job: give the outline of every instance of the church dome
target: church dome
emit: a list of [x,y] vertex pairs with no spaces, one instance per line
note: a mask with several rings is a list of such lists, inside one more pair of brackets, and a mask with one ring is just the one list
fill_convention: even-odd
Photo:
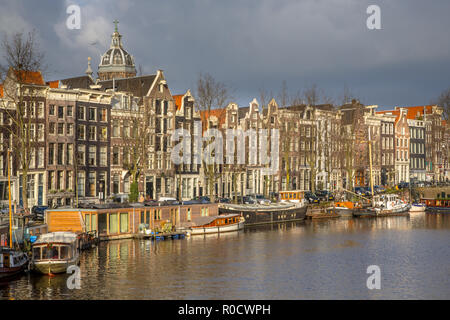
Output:
[[118,32],[117,25],[118,21],[115,21],[115,31],[112,35],[112,39],[110,47],[101,57],[99,66],[98,73],[100,80],[107,80],[115,78],[123,78],[132,77],[136,76],[136,71],[133,57],[123,48],[122,41],[122,35]]

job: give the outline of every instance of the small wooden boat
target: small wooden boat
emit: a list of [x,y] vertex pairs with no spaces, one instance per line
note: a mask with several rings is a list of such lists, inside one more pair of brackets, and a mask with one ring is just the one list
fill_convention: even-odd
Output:
[[177,228],[177,231],[182,231],[186,232],[191,235],[207,234],[216,233],[221,233],[235,231],[240,230],[244,228],[244,219],[238,214],[230,214],[226,215],[212,216],[207,216],[199,217],[195,219],[191,222],[185,222],[181,224],[181,227]]
[[32,267],[34,271],[44,274],[48,274],[65,273],[70,265],[77,265],[79,262],[80,242],[77,234],[70,232],[52,232],[40,236],[35,242],[32,247]]
[[334,206],[333,211],[338,214],[342,217],[352,217],[353,215],[353,211],[359,207],[357,203],[356,204],[350,201],[338,201],[334,203]]
[[15,275],[25,270],[28,266],[28,257],[26,253],[6,247],[0,247],[0,279],[10,277]]

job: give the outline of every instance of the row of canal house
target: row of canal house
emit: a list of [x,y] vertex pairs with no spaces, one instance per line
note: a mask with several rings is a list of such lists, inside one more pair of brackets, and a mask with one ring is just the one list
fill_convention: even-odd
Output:
[[86,232],[93,231],[99,235],[100,240],[109,240],[133,237],[136,234],[143,231],[143,227],[155,230],[162,230],[167,224],[176,227],[185,222],[190,222],[196,219],[197,217],[218,215],[218,205],[213,203],[203,204],[177,205],[163,205],[140,203],[120,205],[93,205],[88,208],[68,208],[52,209],[46,210],[45,219],[49,232],[63,231],[80,232]]

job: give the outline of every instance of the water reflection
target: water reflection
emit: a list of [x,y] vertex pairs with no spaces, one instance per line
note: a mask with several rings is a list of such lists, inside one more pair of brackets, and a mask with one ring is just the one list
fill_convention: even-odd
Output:
[[[82,253],[80,265],[81,271],[81,290],[69,290],[66,284],[68,275],[64,274],[51,277],[44,275],[24,274],[0,285],[0,298],[5,299],[349,299],[450,298],[449,265],[450,215],[438,214],[414,213],[408,217],[314,220],[251,227],[242,231],[220,234],[192,236],[185,239],[160,241],[140,240],[119,240],[100,243],[98,247]],[[366,267],[372,264],[379,265],[383,273],[382,290],[375,292],[366,289]]]

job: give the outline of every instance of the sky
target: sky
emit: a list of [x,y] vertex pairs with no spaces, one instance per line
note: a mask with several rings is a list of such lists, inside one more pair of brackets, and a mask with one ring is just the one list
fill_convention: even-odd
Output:
[[[259,99],[262,89],[277,100],[284,80],[291,97],[315,84],[323,94],[339,104],[346,88],[365,105],[379,105],[380,109],[429,104],[450,86],[450,0],[398,0],[394,1],[366,0],[149,0],[136,1],[124,0],[57,1],[51,0],[30,1],[0,0],[0,31],[2,35],[35,30],[46,61],[45,81],[83,75],[87,67],[87,56],[92,57],[92,66],[95,73],[101,56],[109,47],[115,19],[119,21],[118,27],[126,50],[133,55],[137,67],[141,66],[144,74],[153,74],[159,69],[163,70],[172,94],[184,93],[188,89],[195,93],[196,81],[200,73],[209,73],[217,80],[226,84],[230,89],[233,101],[246,107],[253,98]],[[70,5],[79,5],[81,14],[80,29],[67,29],[66,22],[70,15],[66,11]],[[373,13],[366,12],[369,5],[377,5],[380,9],[380,29],[371,30],[366,26]]]

